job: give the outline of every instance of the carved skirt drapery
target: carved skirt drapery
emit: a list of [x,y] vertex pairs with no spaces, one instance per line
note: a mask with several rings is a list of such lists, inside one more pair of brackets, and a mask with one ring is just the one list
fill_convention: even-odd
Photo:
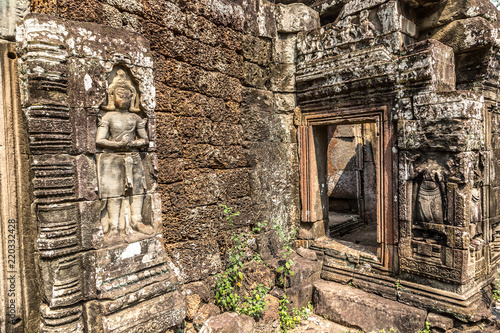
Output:
[[418,193],[417,202],[416,217],[416,221],[420,222],[443,223],[442,195],[439,187],[437,183],[433,181],[423,181],[420,186]]

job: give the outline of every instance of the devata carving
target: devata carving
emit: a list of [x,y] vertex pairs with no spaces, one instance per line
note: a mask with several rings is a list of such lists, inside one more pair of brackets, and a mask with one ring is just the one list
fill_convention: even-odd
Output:
[[40,332],[162,332],[179,324],[185,316],[185,305],[182,295],[177,291],[179,280],[175,266],[164,249],[161,234],[161,198],[157,191],[157,161],[155,151],[155,91],[153,83],[153,66],[148,40],[125,30],[87,23],[66,21],[39,14],[31,14],[19,28],[21,44],[26,46],[21,57],[23,97],[29,131],[30,157],[32,164],[33,204],[38,224],[38,241],[40,292],[42,296]]
[[420,185],[417,198],[416,219],[417,222],[426,222],[437,223],[442,224],[444,220],[443,218],[442,199],[442,195],[438,183],[434,181],[430,180],[423,180]]
[[[446,210],[446,187],[445,183],[447,171],[440,166],[439,163],[431,158],[426,160],[415,168],[412,172],[414,178],[421,178],[415,200],[415,222],[423,222],[441,224],[445,223],[446,219],[446,215],[444,213]],[[424,157],[419,154],[413,157],[416,159],[423,159]]]
[[481,198],[481,191],[477,188],[473,188],[471,194],[471,203],[470,224],[470,229],[471,239],[483,233],[482,228],[482,221]]
[[121,232],[128,234],[132,233],[132,229],[147,234],[153,234],[153,229],[143,223],[142,212],[145,189],[145,178],[140,151],[148,146],[148,136],[146,130],[146,120],[140,117],[139,96],[131,80],[123,69],[118,70],[107,92],[108,101],[107,105],[102,107],[106,112],[99,122],[96,138],[96,146],[102,149],[102,154],[99,154],[98,161],[99,194],[103,204],[103,210],[101,214],[101,221],[104,233],[113,236]]
[[365,39],[375,39],[376,29],[374,25],[369,19],[369,11],[367,10],[363,10],[360,14],[360,20],[359,35],[364,36]]

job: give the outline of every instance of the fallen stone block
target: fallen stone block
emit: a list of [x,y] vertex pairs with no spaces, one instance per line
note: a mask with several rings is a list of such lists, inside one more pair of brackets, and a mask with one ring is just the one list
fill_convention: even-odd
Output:
[[412,307],[371,294],[352,287],[338,284],[333,282],[321,281],[317,281],[313,283],[313,304],[315,309],[315,313],[337,323],[358,329],[368,332],[393,329],[399,332],[415,332],[424,327],[427,314],[427,312],[418,308]]

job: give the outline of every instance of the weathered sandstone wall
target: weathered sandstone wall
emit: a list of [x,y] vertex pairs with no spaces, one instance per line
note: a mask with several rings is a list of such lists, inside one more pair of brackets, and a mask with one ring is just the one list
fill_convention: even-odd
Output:
[[[236,225],[243,228],[266,219],[291,227],[298,225],[298,166],[296,131],[293,125],[293,112],[295,107],[293,70],[294,44],[286,46],[288,34],[280,34],[278,42],[273,44],[273,38],[278,37],[274,4],[264,1],[233,2],[221,0],[211,1],[79,1],[73,0],[51,1],[32,1],[32,11],[50,14],[69,20],[92,22],[131,30],[144,36],[150,41],[154,64],[154,76],[157,99],[157,141],[159,191],[162,195],[163,221],[168,250],[181,271],[186,283],[205,279],[222,269],[228,244],[229,226],[222,217],[221,203],[241,212]],[[282,60],[278,56],[282,47],[288,47],[291,58]]]

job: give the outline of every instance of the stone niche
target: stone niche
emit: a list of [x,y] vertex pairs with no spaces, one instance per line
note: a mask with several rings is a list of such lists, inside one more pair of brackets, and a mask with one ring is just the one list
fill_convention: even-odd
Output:
[[39,14],[29,14],[17,30],[22,107],[27,118],[33,191],[33,209],[38,226],[39,269],[41,278],[41,332],[161,332],[181,323],[185,316],[185,302],[177,289],[181,281],[176,268],[164,249],[161,227],[161,201],[157,191],[157,164],[155,152],[155,90],[153,84],[153,64],[147,40],[136,34],[99,25],[67,21]]
[[[477,2],[476,12],[452,13],[464,7],[439,3],[424,8],[419,1],[352,1],[329,13],[328,5],[318,8],[324,24],[321,28],[300,33],[297,39],[296,82],[298,108],[295,115],[299,130],[302,218],[301,227],[314,236],[309,246],[325,256],[322,278],[340,282],[352,281],[361,288],[407,304],[453,315],[462,321],[482,319],[491,299],[487,292],[496,273],[500,257],[497,165],[498,161],[498,70],[500,57],[494,34],[498,11],[487,1]],[[469,29],[478,38],[466,39]],[[454,21],[454,17],[465,16],[466,20]],[[490,22],[479,16],[488,14]]]

